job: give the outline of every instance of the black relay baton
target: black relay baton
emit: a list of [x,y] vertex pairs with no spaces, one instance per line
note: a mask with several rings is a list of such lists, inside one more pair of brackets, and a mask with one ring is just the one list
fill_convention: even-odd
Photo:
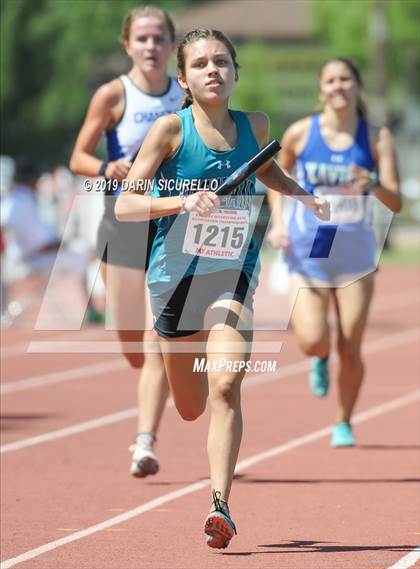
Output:
[[271,158],[281,149],[281,146],[277,140],[272,140],[259,151],[252,159],[245,163],[233,172],[221,185],[215,192],[218,195],[228,195],[243,181],[256,171],[259,167]]

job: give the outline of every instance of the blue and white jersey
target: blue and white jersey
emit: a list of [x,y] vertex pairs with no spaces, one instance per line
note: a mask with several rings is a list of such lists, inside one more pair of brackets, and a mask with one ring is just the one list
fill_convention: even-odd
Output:
[[[124,87],[125,101],[125,106],[123,114],[118,124],[106,132],[108,161],[114,161],[122,158],[130,161],[134,160],[152,124],[161,116],[175,112],[181,108],[184,96],[183,91],[176,79],[171,78],[167,92],[162,95],[155,96],[142,92],[127,75],[121,75],[120,79]],[[111,194],[118,195],[121,188]]]
[[309,136],[305,146],[297,161],[296,167],[298,183],[313,195],[325,196],[331,206],[331,220],[327,223],[320,220],[300,202],[295,201],[289,223],[289,232],[291,244],[291,250],[285,257],[291,272],[295,272],[325,281],[330,281],[341,275],[348,275],[368,272],[375,268],[375,254],[376,248],[372,224],[372,215],[369,198],[365,195],[351,195],[351,164],[373,171],[375,166],[370,147],[368,126],[364,118],[359,120],[353,143],[344,150],[334,150],[329,147],[321,134],[319,114],[314,114],[311,120]]
[[[194,274],[203,275],[231,269],[245,272],[252,289],[257,286],[259,269],[258,256],[258,245],[253,237],[249,214],[255,189],[255,174],[237,186],[232,196],[223,197],[220,209],[207,217],[192,213],[175,215],[156,219],[157,231],[152,250],[148,276],[148,282],[152,296],[156,296],[175,288],[183,278]],[[154,197],[166,197],[189,194],[201,190],[215,191],[228,176],[259,151],[259,147],[247,115],[238,111],[230,111],[237,128],[237,144],[232,150],[218,151],[207,147],[196,129],[191,106],[178,112],[182,127],[182,141],[176,153],[169,159],[162,163],[155,175],[153,193]]]

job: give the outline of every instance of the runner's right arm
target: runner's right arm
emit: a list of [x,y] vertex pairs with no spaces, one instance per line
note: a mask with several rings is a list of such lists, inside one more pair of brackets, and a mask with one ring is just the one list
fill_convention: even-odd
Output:
[[[70,168],[76,174],[93,177],[98,176],[103,162],[94,155],[97,144],[105,131],[113,127],[119,121],[124,109],[124,91],[120,80],[116,79],[100,87],[93,96],[84,122],[77,138],[70,161]],[[104,176],[109,179],[116,179],[120,181],[125,178],[131,166],[131,162],[124,159],[120,159],[108,163]]]
[[144,141],[124,184],[115,206],[115,216],[120,221],[143,221],[177,214],[183,209],[190,212],[195,211],[201,214],[211,213],[220,203],[219,199],[214,193],[207,191],[200,191],[186,197],[179,196],[158,198],[144,195],[145,182],[153,179],[161,163],[175,153],[181,143],[182,133],[180,119],[175,115],[167,115],[156,120],[146,136]]

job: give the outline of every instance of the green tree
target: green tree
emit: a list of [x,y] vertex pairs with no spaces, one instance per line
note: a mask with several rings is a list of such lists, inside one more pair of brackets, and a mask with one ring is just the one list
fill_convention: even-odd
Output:
[[[329,56],[344,55],[353,58],[357,61],[364,71],[372,72],[370,65],[370,55],[372,47],[371,17],[374,0],[354,0],[345,2],[337,0],[314,0],[313,5],[314,20],[318,37],[327,45]],[[419,91],[418,72],[420,61],[420,0],[375,0],[380,3],[386,22],[386,39],[388,46],[386,57],[387,72],[390,78],[392,87],[396,88],[399,81],[408,82],[411,89]]]
[[[134,0],[1,0],[1,84],[0,99],[2,120],[1,137],[1,152],[9,155],[28,154],[38,157],[51,164],[67,162],[69,153],[84,115],[88,101],[94,90],[101,83],[129,68],[129,62],[118,42],[122,19],[129,10],[137,5]],[[173,13],[187,5],[190,0],[158,0],[153,3],[167,9]]]

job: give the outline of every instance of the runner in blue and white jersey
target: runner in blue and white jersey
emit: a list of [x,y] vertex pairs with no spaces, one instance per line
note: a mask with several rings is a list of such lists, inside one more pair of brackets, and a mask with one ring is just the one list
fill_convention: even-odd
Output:
[[291,276],[292,324],[304,352],[312,357],[309,381],[313,393],[320,397],[327,395],[329,386],[328,358],[331,348],[328,308],[331,299],[336,307],[338,326],[338,351],[340,364],[338,375],[338,408],[331,443],[333,447],[353,446],[355,441],[351,425],[351,417],[364,375],[361,346],[372,296],[376,266],[376,245],[372,222],[372,204],[375,197],[393,212],[399,211],[401,203],[395,148],[391,133],[385,128],[378,129],[369,125],[361,98],[362,82],[359,70],[353,62],[345,58],[335,58],[322,65],[319,80],[319,95],[324,108],[322,112],[298,121],[287,130],[282,141],[281,166],[290,172],[295,165],[297,180],[310,194],[328,197],[332,208],[329,223],[321,222],[298,204],[293,209],[288,228],[284,228],[276,202],[273,217],[275,223],[269,238],[274,245],[286,248],[286,258]]

